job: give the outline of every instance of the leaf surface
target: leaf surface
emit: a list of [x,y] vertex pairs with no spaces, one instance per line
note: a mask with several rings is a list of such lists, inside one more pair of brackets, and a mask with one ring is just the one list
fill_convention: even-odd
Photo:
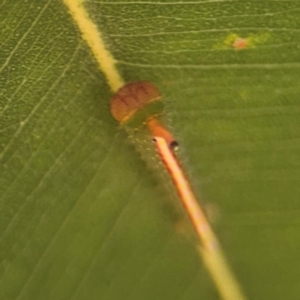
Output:
[[[169,196],[164,184],[149,171],[123,131],[110,115],[109,102],[112,94],[105,78],[71,16],[62,1],[3,1],[1,5],[0,100],[0,235],[0,299],[20,299],[99,299],[103,300],[132,299],[218,299],[218,295],[192,244],[177,232],[174,224],[162,206]],[[125,81],[149,80],[158,86],[164,97],[173,126],[173,131],[181,145],[181,154],[189,176],[215,220],[214,225],[237,277],[249,299],[298,299],[300,292],[299,279],[300,203],[299,179],[300,113],[299,102],[300,86],[299,1],[87,1],[85,5],[102,34],[109,49],[117,61],[117,66]]]

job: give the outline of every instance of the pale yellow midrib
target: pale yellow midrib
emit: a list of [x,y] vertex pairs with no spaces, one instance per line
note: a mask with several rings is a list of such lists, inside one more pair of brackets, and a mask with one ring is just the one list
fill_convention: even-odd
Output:
[[119,72],[116,67],[116,61],[110,51],[106,47],[102,37],[101,33],[94,22],[92,20],[83,5],[84,1],[80,0],[63,0],[67,6],[71,15],[78,27],[81,33],[83,38],[87,43],[91,50],[101,70],[104,74],[106,78],[108,84],[112,91],[115,92],[121,87],[125,84],[125,83]]

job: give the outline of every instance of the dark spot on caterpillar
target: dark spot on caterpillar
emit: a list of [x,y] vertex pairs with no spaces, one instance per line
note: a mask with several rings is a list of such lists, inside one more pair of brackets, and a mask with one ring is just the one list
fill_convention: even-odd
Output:
[[178,150],[179,146],[179,143],[178,142],[174,140],[174,142],[173,140],[170,144],[169,142],[169,147],[173,150]]
[[[175,140],[174,140],[169,143],[168,144],[169,148],[174,151],[177,151],[179,147],[179,143]],[[151,140],[155,143],[157,142],[155,138],[154,138]]]

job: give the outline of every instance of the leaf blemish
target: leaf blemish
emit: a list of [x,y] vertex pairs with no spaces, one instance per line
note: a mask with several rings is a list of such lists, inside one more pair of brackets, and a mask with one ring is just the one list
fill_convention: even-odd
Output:
[[226,36],[221,44],[216,45],[217,50],[218,49],[229,49],[240,50],[252,48],[255,48],[257,45],[265,43],[269,38],[269,34],[267,33],[250,34],[246,37],[239,36],[239,35],[235,33],[231,33]]

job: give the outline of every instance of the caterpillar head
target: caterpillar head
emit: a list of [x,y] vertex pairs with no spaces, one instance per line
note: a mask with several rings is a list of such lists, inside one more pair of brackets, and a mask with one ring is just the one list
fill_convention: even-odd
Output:
[[132,82],[125,85],[118,90],[114,95],[111,100],[110,106],[112,115],[115,119],[121,123],[123,123],[130,119],[136,112],[144,107],[150,103],[161,99],[161,95],[157,88],[151,83],[146,81],[141,81],[137,82]]

